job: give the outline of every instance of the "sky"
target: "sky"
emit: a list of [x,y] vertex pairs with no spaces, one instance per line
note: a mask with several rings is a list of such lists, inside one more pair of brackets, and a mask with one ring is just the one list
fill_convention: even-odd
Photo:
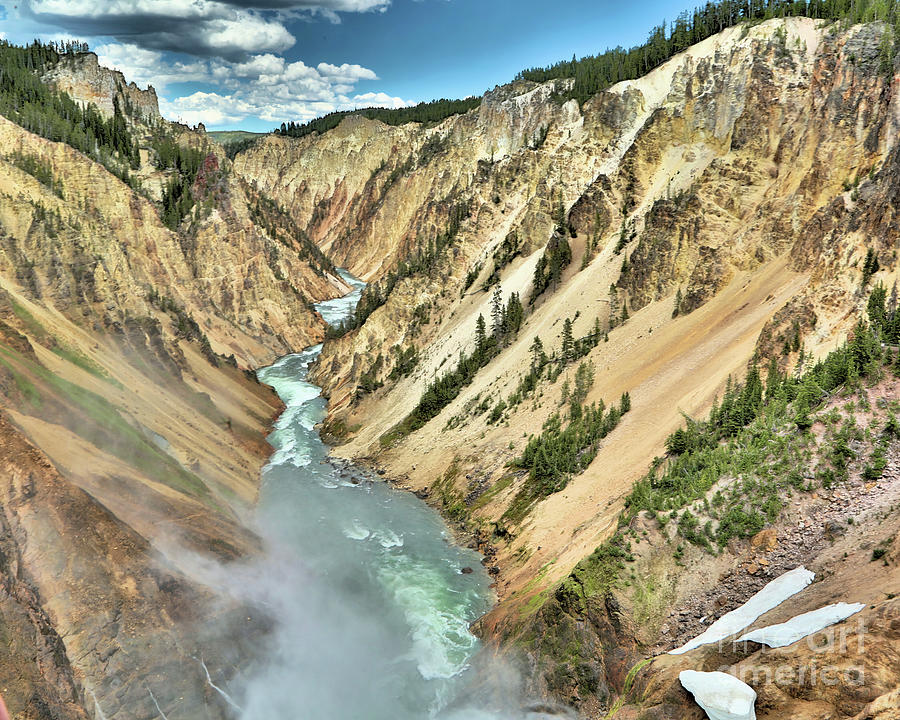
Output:
[[0,38],[20,44],[39,38],[46,41],[76,39],[88,42],[103,64],[118,69],[141,87],[155,86],[163,115],[192,125],[202,122],[209,129],[268,131],[286,121],[303,122],[329,112],[369,106],[398,107],[439,98],[457,98],[480,94],[512,79],[521,69],[644,42],[651,27],[697,5],[697,0],[644,0],[630,3],[617,0],[309,0],[0,0]]

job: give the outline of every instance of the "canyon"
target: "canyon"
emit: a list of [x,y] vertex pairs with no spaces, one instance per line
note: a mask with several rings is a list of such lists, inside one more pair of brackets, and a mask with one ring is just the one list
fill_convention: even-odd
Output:
[[[478,109],[431,126],[389,126],[359,117],[346,118],[336,130],[299,139],[268,136],[236,157],[236,171],[300,218],[320,245],[359,276],[392,289],[360,327],[327,344],[313,376],[331,399],[325,429],[336,443],[335,454],[365,462],[433,502],[488,554],[500,602],[479,624],[483,636],[523,651],[539,692],[562,695],[588,712],[605,712],[635,679],[628,676],[664,626],[675,632],[662,609],[715,593],[719,577],[741,572],[751,547],[744,541],[714,560],[690,550],[686,570],[675,556],[677,541],[647,518],[640,525],[650,538],[630,582],[594,598],[585,585],[574,602],[561,590],[579,577],[578,564],[615,532],[626,497],[686,417],[701,418],[753,358],[792,369],[802,357],[822,357],[846,339],[867,300],[859,286],[867,251],[876,253],[887,287],[896,281],[895,218],[897,99],[879,61],[884,25],[841,26],[804,18],[744,24],[704,40],[637,80],[619,83],[580,106],[565,97],[566,79],[539,84],[521,80],[486,93]],[[538,336],[547,352],[560,346],[567,317],[576,339],[601,329],[603,341],[585,355],[597,376],[585,399],[613,403],[627,390],[632,406],[584,471],[519,517],[511,510],[526,478],[513,462],[564,403],[569,381],[543,385],[523,402],[512,401],[532,365],[532,342]],[[504,305],[513,293],[531,299],[522,328],[452,401],[419,429],[391,431],[416,408],[426,384],[452,369],[461,353],[472,351],[479,314],[490,322],[497,287]],[[549,290],[531,295],[537,262],[565,234],[573,260]],[[449,245],[425,269],[389,278],[396,265],[444,237],[461,207],[465,214]],[[892,598],[897,577],[887,570],[867,587],[873,598]],[[821,717],[823,700],[792,704],[792,717]],[[827,706],[834,717],[854,716],[865,703],[838,700]],[[754,576],[732,583],[728,604],[753,594]],[[890,505],[886,499],[876,533],[890,538]],[[651,608],[640,607],[641,580],[654,587]],[[779,536],[796,528],[794,516],[776,529]],[[556,647],[534,636],[563,635]],[[838,589],[847,581],[829,577],[824,583]],[[402,363],[414,352],[418,362],[411,370]]]
[[[895,711],[900,663],[895,649],[899,586],[895,509],[900,490],[896,444],[887,446],[884,474],[869,483],[859,460],[842,486],[813,486],[814,468],[805,465],[764,529],[710,548],[679,535],[688,505],[672,507],[668,525],[649,510],[628,514],[632,490],[663,464],[672,432],[707,415],[754,364],[793,375],[852,338],[875,283],[895,286],[900,113],[895,74],[881,60],[887,26],[788,17],[730,27],[678,54],[644,76],[614,85],[583,103],[567,98],[572,80],[516,81],[487,92],[477,108],[435,123],[391,125],[352,114],[331,130],[295,138],[269,133],[231,157],[203,131],[162,120],[153,89],[140,90],[87,54],[61,58],[43,80],[112,118],[123,108],[141,151],[129,182],[69,145],[40,137],[0,116],[0,456],[6,481],[0,488],[0,612],[10,651],[0,661],[0,692],[28,718],[153,717],[177,700],[180,718],[229,717],[206,668],[236,668],[255,654],[252,639],[272,628],[238,600],[222,601],[184,559],[198,553],[226,566],[262,551],[251,517],[269,447],[264,438],[284,405],[252,371],[325,340],[310,377],[329,400],[321,431],[338,459],[352,461],[426,500],[445,516],[460,542],[482,552],[498,601],[473,627],[487,649],[518,665],[529,695],[573,706],[585,717],[703,717],[676,680],[681,669],[730,669],[748,675],[823,657],[803,642],[775,651],[703,647],[679,657],[664,654],[752,595],[766,580],[803,563],[819,577],[807,592],[766,615],[767,625],[831,602],[865,602],[848,652],[828,654],[831,667],[865,670],[866,684],[758,683],[757,718],[892,718]],[[529,473],[519,462],[535,436],[570,414],[573,386],[580,386],[580,405],[621,409],[582,467],[551,492],[529,497]],[[851,443],[858,459],[872,451],[897,399],[897,379],[887,372],[851,398],[828,395],[796,459],[822,453],[838,425],[850,416],[861,430]],[[481,320],[498,345],[453,395],[423,422],[411,423],[425,390],[475,349]],[[194,150],[203,161],[190,186],[193,205],[172,224],[162,213],[175,171],[159,160],[163,142]],[[331,331],[314,305],[352,290],[342,267],[369,283],[351,326]],[[551,359],[566,357],[566,335],[577,339],[578,362],[534,379],[536,337]],[[602,550],[613,537],[628,537],[628,559],[607,579]],[[737,477],[724,477],[690,508],[697,514]],[[515,330],[498,328],[498,309],[522,309]],[[799,435],[771,421],[778,439]],[[554,267],[564,246],[571,258]]]

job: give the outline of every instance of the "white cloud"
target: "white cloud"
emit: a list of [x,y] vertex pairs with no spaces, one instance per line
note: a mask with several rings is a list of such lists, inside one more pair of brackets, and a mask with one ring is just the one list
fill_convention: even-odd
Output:
[[94,48],[102,65],[121,71],[127,80],[135,82],[140,86],[152,85],[159,91],[164,91],[167,86],[174,83],[208,81],[211,77],[208,63],[200,60],[190,63],[176,62],[167,64],[161,51],[149,50],[130,44],[109,43]]
[[284,72],[285,60],[281,57],[269,53],[261,55],[256,55],[247,61],[242,63],[232,64],[229,69],[232,75],[244,78],[258,78],[265,75],[278,75]]
[[216,0],[95,0],[24,0],[27,12],[37,21],[57,25],[82,34],[115,37],[124,42],[135,43],[146,48],[188,53],[194,55],[219,56],[237,60],[251,53],[281,52],[294,45],[295,39],[277,15],[271,18],[251,8],[244,8]]
[[345,63],[340,66],[337,66],[322,62],[316,68],[320,75],[330,77],[346,79],[371,80],[378,80],[377,75],[371,70],[356,64],[353,65]]
[[235,124],[250,116],[254,115],[253,108],[232,96],[224,96],[217,93],[208,93],[199,91],[190,95],[178,98],[173,101],[161,100],[160,105],[162,113],[170,119],[182,122],[189,125],[195,125],[202,122],[204,125],[213,126]]
[[[102,64],[122,71],[126,78],[141,86],[153,85],[159,93],[161,113],[170,119],[213,126],[234,125],[255,117],[276,125],[283,121],[302,122],[329,112],[367,106],[402,107],[411,103],[371,87],[379,78],[375,71],[355,63],[319,63],[315,65],[286,60],[281,54],[296,42],[285,24],[292,20],[325,16],[338,21],[336,13],[386,11],[391,0],[22,0],[17,11],[23,26],[58,27],[68,36],[102,40],[95,48]],[[172,87],[184,82],[196,85],[180,96]]]
[[212,20],[204,23],[207,27],[202,39],[210,50],[227,50],[230,54],[256,52],[264,50],[284,51],[295,44],[294,36],[278,21],[268,21],[249,13],[239,13],[233,18]]
[[337,13],[350,12],[386,11],[391,0],[21,0],[22,14],[45,25],[51,24],[84,35],[99,37],[113,37],[122,42],[135,43],[147,48],[240,60],[249,54],[284,51],[294,45],[295,39],[283,22],[289,18],[323,16],[334,22],[341,21]]
[[135,52],[130,46],[105,45],[103,58],[115,58],[117,66],[130,77],[124,66],[129,64],[142,80],[151,82],[158,88],[179,81],[204,81],[214,87],[171,99],[167,94],[160,98],[160,110],[165,117],[192,125],[201,122],[210,127],[237,124],[247,119],[258,118],[276,125],[283,121],[303,122],[329,112],[372,106],[395,108],[407,106],[411,103],[383,92],[354,93],[358,82],[377,80],[377,75],[371,70],[356,64],[333,65],[324,63],[312,68],[301,61],[287,62],[282,58],[268,53],[255,55],[242,62],[232,63],[226,61],[200,62],[191,66],[167,63],[162,53],[155,51]]
[[393,97],[383,92],[369,92],[354,96],[353,101],[356,107],[372,106],[394,108],[400,108],[409,106],[415,104],[398,97]]

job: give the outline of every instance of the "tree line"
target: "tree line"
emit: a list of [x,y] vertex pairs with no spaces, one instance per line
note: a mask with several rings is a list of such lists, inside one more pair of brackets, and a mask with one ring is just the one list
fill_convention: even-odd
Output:
[[[868,308],[870,321],[860,319],[843,345],[812,365],[801,349],[797,372],[793,376],[780,369],[775,358],[770,359],[764,384],[755,360],[751,362],[744,383],[736,383],[729,379],[721,402],[715,401],[705,421],[686,418],[685,424],[666,439],[667,462],[657,461],[645,478],[638,482],[626,503],[629,518],[643,509],[655,513],[678,509],[703,498],[718,480],[739,449],[761,443],[748,439],[735,443],[757,419],[765,417],[778,419],[804,433],[815,423],[814,412],[836,392],[843,388],[857,388],[862,379],[878,378],[883,365],[894,360],[893,349],[883,349],[881,340],[895,322],[884,304],[884,293],[877,288],[871,295]],[[735,497],[722,514],[719,529],[705,540],[700,535],[694,536],[692,518],[683,521],[683,535],[705,544],[709,538],[723,544],[733,536],[748,537],[760,529],[767,515],[772,522],[781,506],[777,483],[766,488],[758,506],[748,507],[749,498]],[[770,419],[759,432],[765,435],[763,444],[773,452],[780,439],[771,437]],[[792,482],[799,483],[803,478],[793,476]]]
[[524,311],[518,293],[512,293],[506,303],[502,302],[501,288],[497,287],[492,298],[490,332],[483,314],[479,314],[476,323],[474,346],[469,354],[461,352],[456,367],[428,384],[417,405],[403,421],[382,437],[382,442],[387,445],[394,439],[408,434],[422,427],[430,420],[435,417],[460,394],[461,390],[472,382],[478,370],[487,365],[518,332],[524,319]]
[[[859,320],[845,344],[814,364],[802,353],[792,376],[770,361],[764,388],[760,388],[760,374],[753,361],[747,382],[728,384],[722,404],[716,402],[706,420],[688,419],[667,441],[667,459],[655,458],[648,473],[630,492],[614,535],[580,563],[557,592],[586,599],[606,597],[619,582],[625,562],[634,561],[629,540],[631,520],[642,511],[662,525],[676,521],[678,536],[711,550],[713,542],[723,547],[731,537],[750,537],[777,518],[784,503],[782,495],[815,489],[803,472],[808,447],[804,436],[813,421],[809,413],[817,410],[835,393],[860,390],[863,381],[875,382],[891,364],[895,376],[900,376],[900,353],[881,344],[892,324],[890,301],[878,292],[868,306],[869,323]],[[827,440],[814,479],[828,488],[840,472],[845,479],[848,459],[855,455],[849,440],[863,441],[852,414],[838,430],[825,429]],[[873,451],[861,473],[866,480],[879,477],[886,465],[885,451],[888,444],[900,438],[900,423],[890,410],[880,432],[872,439]],[[702,504],[702,512],[719,518],[716,529],[709,520],[701,528],[701,518],[689,509]],[[713,486],[722,478],[735,479],[712,494]],[[683,547],[679,544],[673,556],[678,560],[683,556]],[[832,421],[830,413],[818,416],[826,425]],[[882,307],[889,322],[880,319]]]
[[140,161],[137,144],[128,129],[119,104],[115,100],[113,117],[105,119],[94,104],[79,104],[66,93],[54,91],[40,78],[58,63],[63,54],[73,54],[86,51],[86,45],[79,43],[61,44],[34,42],[24,48],[0,40],[0,113],[25,129],[49,140],[66,143],[103,164],[112,172],[124,180],[129,181],[129,169],[138,168]]
[[830,20],[846,20],[851,23],[881,21],[897,26],[900,13],[896,0],[721,0],[696,7],[692,12],[684,11],[667,27],[665,21],[651,30],[645,43],[626,49],[619,46],[598,54],[556,63],[548,66],[525,69],[516,78],[542,83],[553,79],[570,78],[574,80],[571,89],[564,93],[566,98],[574,98],[580,103],[619,82],[639,78],[690,46],[741,22],[786,17],[805,17]]
[[156,164],[159,169],[171,172],[171,176],[163,189],[161,216],[164,223],[172,230],[177,229],[183,217],[189,213],[195,202],[192,189],[198,173],[207,155],[205,151],[195,148],[182,146],[170,137],[164,136],[158,138],[154,144],[157,152]]
[[560,413],[555,413],[546,421],[540,434],[531,437],[522,454],[513,463],[514,467],[529,469],[528,476],[505,514],[507,518],[515,521],[521,518],[535,502],[565,488],[572,477],[583,472],[596,457],[600,441],[612,431],[631,407],[630,395],[626,392],[621,397],[618,405],[607,409],[603,402],[585,406],[573,399],[570,405],[567,425],[564,429]]
[[442,99],[420,103],[412,107],[396,108],[381,108],[373,107],[354,110],[334,112],[304,123],[284,122],[274,130],[275,134],[288,137],[300,138],[313,133],[324,133],[336,127],[348,116],[357,115],[395,126],[413,122],[425,124],[434,124],[454,115],[463,114],[478,107],[482,101],[480,97],[471,96],[460,100]]
[[553,209],[554,231],[535,267],[532,280],[532,289],[528,304],[533,305],[541,294],[549,287],[555,290],[561,279],[563,272],[572,260],[572,253],[567,236],[575,237],[575,232],[568,222],[561,192],[558,190]]

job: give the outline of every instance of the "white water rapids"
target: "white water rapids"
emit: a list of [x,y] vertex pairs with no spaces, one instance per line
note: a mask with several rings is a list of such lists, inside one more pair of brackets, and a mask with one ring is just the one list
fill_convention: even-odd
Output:
[[[308,369],[320,352],[321,345],[284,358],[259,372],[260,380],[274,387],[287,406],[268,439],[275,450],[264,471],[257,520],[267,548],[264,558],[230,582],[243,584],[250,598],[276,621],[262,660],[225,683],[213,668],[202,667],[211,688],[225,699],[233,715],[243,720],[494,720],[543,716],[522,711],[514,673],[496,669],[496,663],[480,663],[477,673],[471,666],[480,646],[468,626],[491,606],[489,579],[476,552],[457,546],[440,517],[413,494],[398,490],[356,468],[331,462],[315,428],[327,406],[317,387],[306,380]],[[352,314],[363,284],[344,273],[356,288],[349,296],[317,305],[317,309],[333,325]],[[472,696],[473,679],[483,687],[486,675],[496,675],[503,689],[489,701]]]

